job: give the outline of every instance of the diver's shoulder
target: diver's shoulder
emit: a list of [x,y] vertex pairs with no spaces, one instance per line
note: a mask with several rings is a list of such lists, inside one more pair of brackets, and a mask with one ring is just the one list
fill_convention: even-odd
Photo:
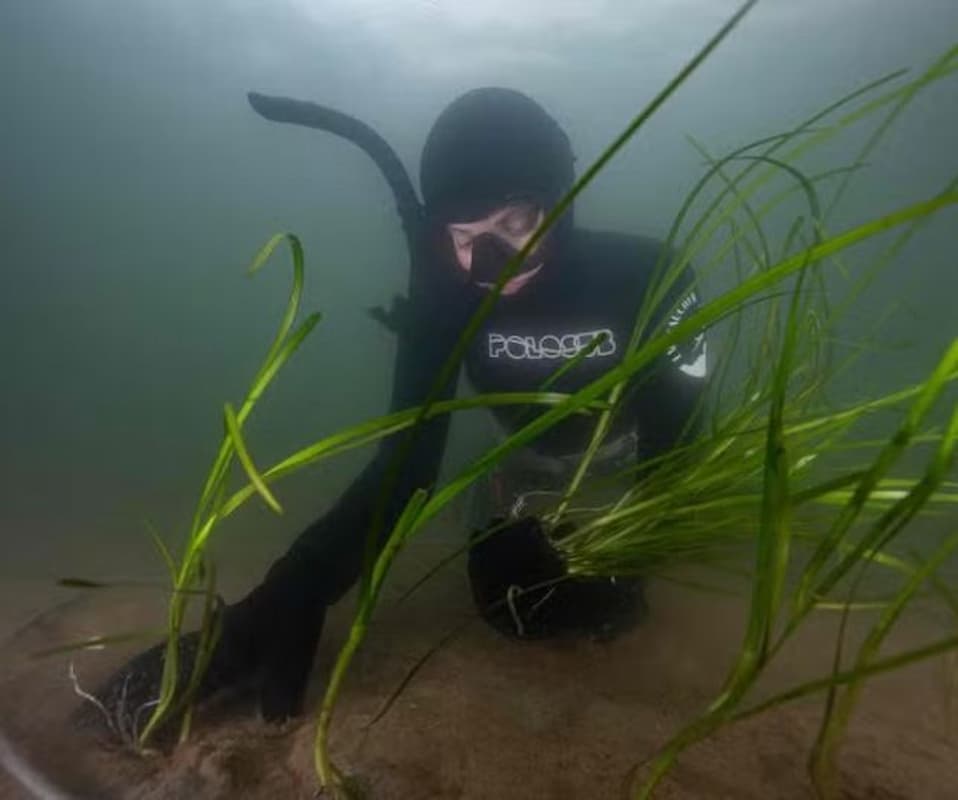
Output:
[[589,262],[593,269],[599,268],[613,272],[620,270],[632,272],[637,268],[652,267],[668,252],[666,241],[654,237],[615,231],[578,228],[574,232],[574,249],[579,260]]

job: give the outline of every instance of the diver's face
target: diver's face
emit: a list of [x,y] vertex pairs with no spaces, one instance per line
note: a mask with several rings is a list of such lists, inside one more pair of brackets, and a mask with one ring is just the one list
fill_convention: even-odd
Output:
[[[499,253],[500,267],[504,267],[511,251],[519,251],[526,245],[544,218],[544,210],[534,202],[518,201],[501,206],[481,219],[465,222],[450,223],[447,227],[458,266],[472,277],[477,285],[490,290],[495,284],[488,269],[483,269],[483,275],[473,274],[473,268],[477,265],[474,250],[478,241],[485,249],[490,241],[506,246],[497,248]],[[543,267],[541,241],[524,262],[519,273],[504,285],[501,293],[508,296],[518,292],[534,279]]]

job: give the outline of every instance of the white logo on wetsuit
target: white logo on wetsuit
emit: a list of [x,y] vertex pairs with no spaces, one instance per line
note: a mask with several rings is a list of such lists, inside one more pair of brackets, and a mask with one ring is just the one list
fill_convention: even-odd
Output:
[[488,356],[493,359],[507,358],[513,360],[558,359],[571,359],[589,347],[597,337],[605,336],[586,357],[607,357],[616,353],[617,347],[613,332],[608,328],[596,330],[562,334],[547,334],[540,337],[530,336],[508,335],[497,333],[488,333]]
[[[676,364],[681,372],[695,378],[705,377],[707,372],[707,345],[704,332],[698,332],[690,342],[670,346],[666,354],[672,363]],[[698,307],[698,296],[693,289],[680,303],[669,317],[666,330],[671,330],[681,322],[689,310]]]

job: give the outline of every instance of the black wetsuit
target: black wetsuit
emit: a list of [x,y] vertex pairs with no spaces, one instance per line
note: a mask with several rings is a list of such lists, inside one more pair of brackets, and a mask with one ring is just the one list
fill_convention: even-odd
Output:
[[[579,230],[570,232],[567,245],[547,266],[540,284],[537,279],[513,298],[502,298],[473,341],[464,368],[479,392],[536,390],[566,358],[570,358],[598,332],[607,332],[603,343],[558,381],[556,391],[574,392],[618,363],[631,334],[635,316],[661,249],[657,242],[636,237]],[[287,654],[276,663],[280,670],[300,668],[309,661],[289,659],[290,649],[312,652],[320,629],[311,632],[307,619],[322,622],[323,609],[338,600],[355,582],[361,569],[366,532],[372,523],[374,505],[400,440],[385,443],[375,458],[324,517],[301,534],[245,603],[274,610],[282,607],[297,623],[290,626],[277,652]],[[701,340],[663,357],[640,383],[615,423],[618,430],[637,429],[639,444],[637,459],[645,460],[675,445],[699,399],[704,383],[705,342]],[[464,320],[449,319],[449,310],[462,311],[461,301],[437,297],[418,314],[408,314],[400,337],[393,396],[395,410],[421,404],[432,382],[453,347]],[[427,422],[418,433],[387,502],[381,531],[388,533],[414,490],[435,486],[446,440],[448,417]],[[536,450],[551,455],[582,450],[595,419],[569,417],[536,442]],[[670,325],[690,311],[697,300],[687,282],[662,305],[662,313],[675,309]],[[516,408],[497,412],[505,426],[515,421]],[[453,378],[442,397],[452,397]]]
[[[452,104],[436,123],[424,150],[421,182],[426,203],[403,217],[413,259],[409,292],[388,320],[399,337],[390,410],[421,406],[485,290],[470,283],[450,261],[444,225],[451,220],[477,219],[518,191],[548,209],[571,184],[573,159],[566,135],[537,104],[514,91],[489,89],[472,91]],[[383,440],[372,460],[324,516],[304,531],[252,592],[224,612],[222,634],[200,694],[255,676],[260,686],[262,711],[267,718],[282,718],[298,712],[327,607],[341,598],[361,574],[366,540],[380,506],[380,539],[389,532],[415,489],[435,487],[450,420],[441,415],[418,427],[413,433]],[[645,238],[576,229],[568,212],[550,234],[541,271],[518,294],[501,297],[468,349],[463,368],[477,392],[536,391],[558,368],[601,335],[601,342],[551,388],[573,393],[620,362],[663,245]],[[671,351],[637,377],[611,433],[636,431],[640,462],[675,445],[704,388],[705,343],[702,338]],[[555,553],[539,553],[540,539],[516,531],[469,564],[477,598],[491,598],[527,574],[555,573]],[[152,699],[162,666],[162,646],[139,655],[100,694],[108,703],[127,690],[123,676],[132,672],[144,700]],[[571,416],[532,443],[540,453],[552,456],[582,451],[595,421]],[[697,304],[691,272],[663,300],[652,323],[675,324]],[[327,111],[277,100],[269,118],[331,129]],[[513,407],[494,411],[507,431],[528,416],[529,410]],[[406,177],[394,154],[387,152],[377,161],[387,176]],[[595,597],[566,593],[564,614],[571,616]],[[396,193],[401,210],[415,202],[407,179]],[[436,400],[453,396],[459,375],[452,375]],[[332,122],[349,130],[350,120],[333,112]],[[363,129],[361,135],[383,151],[373,132]],[[400,453],[405,456],[400,470],[392,469]]]
[[[573,393],[618,364],[630,338],[637,312],[661,250],[655,241],[626,235],[575,230],[569,238],[569,244],[527,288],[513,297],[502,297],[474,339],[465,359],[465,371],[477,392],[536,391],[565,360],[573,357],[602,331],[603,342],[552,386],[557,391]],[[374,503],[400,439],[387,442],[331,510],[297,539],[285,556],[272,568],[278,572],[304,572],[303,595],[315,593],[316,602],[333,603],[357,580],[365,537],[371,523]],[[700,339],[692,345],[663,357],[639,378],[610,434],[636,429],[639,445],[636,456],[641,462],[673,447],[699,400],[704,384],[705,341]],[[449,309],[463,310],[460,298],[438,299],[419,315],[408,314],[401,329],[391,411],[420,405],[456,341],[465,320],[449,318]],[[402,465],[394,491],[387,500],[383,528],[389,531],[415,489],[435,486],[446,441],[448,417],[424,423]],[[537,439],[532,448],[546,455],[572,454],[583,450],[596,423],[593,417],[569,417]],[[698,304],[689,279],[661,305],[662,313],[676,309],[667,325],[674,325]],[[500,407],[494,412],[508,430],[529,410],[523,407]],[[454,375],[441,398],[451,398],[458,378]]]

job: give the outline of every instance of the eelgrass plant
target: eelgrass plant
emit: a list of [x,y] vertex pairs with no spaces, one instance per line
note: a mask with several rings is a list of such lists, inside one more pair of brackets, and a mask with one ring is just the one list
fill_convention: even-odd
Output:
[[[801,256],[808,261],[784,299],[771,298],[762,305],[757,347],[738,379],[745,390],[731,399],[718,396],[708,432],[662,459],[606,509],[577,511],[570,505],[604,432],[601,419],[615,413],[615,405],[601,414],[592,445],[552,522],[575,520],[575,531],[556,540],[573,575],[650,574],[679,565],[718,566],[724,560],[739,561],[744,543],[754,550],[747,635],[722,692],[702,716],[677,734],[662,750],[638,796],[647,798],[681,751],[743,713],[739,707],[769,663],[815,609],[831,604],[843,612],[832,675],[814,686],[828,695],[822,725],[810,759],[811,776],[821,797],[835,796],[835,754],[866,676],[946,651],[957,644],[954,636],[881,662],[877,653],[893,625],[958,546],[958,531],[910,562],[890,550],[912,520],[935,504],[952,511],[958,507],[958,484],[950,480],[958,431],[958,409],[950,385],[958,378],[958,340],[946,341],[946,351],[928,379],[921,384],[834,410],[822,403],[832,364],[821,344],[862,289],[914,233],[924,218],[915,218],[854,284],[838,308],[829,308],[816,252],[829,244],[814,183],[786,161],[769,158],[768,150],[732,179],[722,174],[727,186],[709,212],[708,226],[729,222],[733,245],[748,246],[753,270],[759,274]],[[795,256],[770,265],[762,221],[768,206],[756,210],[748,202],[747,172],[761,161],[789,172],[807,195],[812,244]],[[877,563],[902,575],[902,586],[886,604],[848,670],[843,663],[848,618],[865,574]],[[899,95],[877,133],[867,143],[856,166],[921,87],[955,69],[958,48],[953,48]],[[879,411],[898,411],[904,419],[885,444],[855,441],[855,425]],[[894,477],[891,470],[915,443],[934,448],[924,473],[910,478]],[[941,396],[946,398],[944,429],[932,429],[928,420]],[[801,228],[801,218],[790,227],[783,250],[787,253]],[[741,155],[741,151],[713,164],[708,179]],[[732,342],[741,335],[743,306],[732,321]],[[952,613],[956,603],[941,582],[935,585]],[[782,695],[781,703],[807,693],[807,686]],[[740,232],[751,227],[758,243],[744,242]],[[939,197],[954,197],[954,180]],[[734,220],[735,212],[744,212],[745,223]],[[772,140],[771,150],[789,138]],[[726,384],[723,370],[715,386]]]
[[[958,202],[955,188],[837,233],[828,232],[817,187],[840,178],[838,196],[889,123],[921,89],[958,69],[954,49],[918,78],[891,89],[898,72],[855,91],[794,128],[715,159],[703,151],[710,168],[681,209],[668,238],[668,260],[663,259],[620,364],[570,397],[549,392],[492,395],[445,402],[434,402],[505,284],[567,207],[730,32],[755,2],[748,2],[590,166],[509,265],[473,317],[424,405],[349,428],[304,448],[268,468],[260,470],[244,440],[243,425],[272,380],[318,322],[314,313],[294,329],[303,282],[303,250],[294,235],[274,236],[253,262],[255,272],[285,240],[293,256],[293,293],[276,337],[240,408],[224,407],[224,434],[178,561],[156,536],[172,585],[162,687],[147,724],[135,737],[142,747],[159,727],[184,711],[181,738],[189,732],[189,704],[217,639],[215,575],[205,551],[212,535],[244,503],[257,496],[276,512],[282,508],[271,486],[280,478],[333,455],[408,431],[434,415],[502,403],[543,408],[504,442],[481,455],[445,486],[417,490],[389,536],[370,530],[356,618],[333,670],[319,713],[314,759],[321,784],[333,793],[347,791],[328,754],[328,736],[339,691],[374,610],[390,565],[400,549],[446,506],[502,460],[572,414],[596,415],[595,435],[570,486],[546,520],[553,529],[570,522],[574,532],[555,541],[572,575],[657,574],[683,564],[718,566],[754,550],[747,636],[724,690],[703,716],[665,745],[641,794],[647,797],[681,751],[726,723],[769,706],[741,707],[747,693],[774,654],[815,608],[838,597],[846,609],[854,606],[855,593],[836,595],[846,578],[874,563],[902,574],[906,585],[889,604],[850,671],[836,658],[833,674],[781,696],[777,702],[847,684],[849,694],[834,698],[820,738],[817,774],[824,775],[861,681],[870,674],[937,653],[958,643],[955,637],[891,659],[876,658],[877,647],[902,610],[950,551],[951,539],[919,564],[887,550],[909,521],[932,504],[951,506],[958,493],[948,478],[956,434],[955,414],[943,431],[926,428],[932,408],[958,374],[958,346],[953,342],[927,382],[836,410],[820,402],[827,381],[838,372],[825,346],[842,314],[872,277],[934,212]],[[699,433],[636,476],[613,505],[597,510],[580,506],[591,463],[628,389],[674,348],[702,333],[725,327],[726,356],[713,382],[714,397],[698,413]],[[689,263],[704,277],[732,262],[736,283],[669,330],[651,322]],[[888,108],[888,115],[855,164],[808,176],[796,165],[802,155]],[[855,424],[879,411],[908,408],[899,432],[856,465],[831,464],[833,457],[853,451]],[[178,685],[179,641],[189,602],[197,593],[205,597],[200,644],[186,687]],[[839,259],[852,247],[891,231],[899,236],[873,266],[855,274]],[[937,448],[925,474],[914,479],[893,476],[889,470],[909,445],[931,443]],[[799,192],[806,208],[775,247],[763,221]],[[679,234],[713,179],[722,184],[681,242]],[[827,302],[834,273],[847,277],[852,286],[837,308]],[[768,197],[759,193],[783,174],[791,184]],[[247,483],[237,490],[227,488],[237,462]],[[799,554],[809,554],[795,585],[791,582]],[[728,355],[743,353],[745,365],[736,367]],[[748,328],[757,322],[762,335],[754,337]],[[741,389],[728,402],[726,387]],[[392,469],[402,468],[400,448]]]

